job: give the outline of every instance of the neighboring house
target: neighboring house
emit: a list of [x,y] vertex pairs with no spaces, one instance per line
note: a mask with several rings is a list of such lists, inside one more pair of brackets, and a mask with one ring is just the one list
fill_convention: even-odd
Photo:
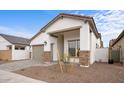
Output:
[[94,63],[95,61],[95,52],[96,48],[98,48],[102,47],[101,35],[98,33],[93,17],[76,15],[70,14],[61,13],[57,16],[40,30],[34,37],[32,37],[30,45],[32,46],[32,58],[34,59],[41,60],[45,62],[50,62],[59,60],[58,59],[58,55],[59,53],[60,57],[65,56],[63,55],[69,56],[71,62],[72,61],[73,63],[74,59],[76,62],[80,62],[80,64],[84,65],[88,65]]
[[28,56],[30,56],[29,51],[30,45],[29,47],[30,44],[29,39],[18,37],[9,35],[1,34],[0,35],[0,59],[3,60],[16,60],[27,59],[31,58]]
[[118,56],[119,61],[124,63],[124,29],[119,36],[118,35],[117,39],[114,40],[110,47],[113,49],[111,50],[116,50],[116,55],[115,55],[115,52],[114,54],[115,56],[117,56],[113,58],[116,60],[115,58]]

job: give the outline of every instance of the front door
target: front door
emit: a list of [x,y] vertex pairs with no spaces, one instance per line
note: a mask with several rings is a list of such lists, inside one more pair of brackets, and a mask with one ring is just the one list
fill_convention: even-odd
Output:
[[51,43],[51,62],[53,62],[53,49],[54,45],[55,44]]

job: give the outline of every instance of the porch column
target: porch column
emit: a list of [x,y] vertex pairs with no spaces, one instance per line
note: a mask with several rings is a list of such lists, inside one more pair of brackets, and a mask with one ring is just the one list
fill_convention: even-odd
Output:
[[83,65],[88,66],[90,61],[90,32],[89,25],[86,21],[84,24],[83,22],[83,25],[80,29],[80,47],[79,60],[80,64]]
[[14,59],[14,57],[15,45],[12,45],[12,50],[11,48],[12,53],[11,57],[13,61]]
[[46,40],[43,40],[47,42],[46,46],[45,44],[44,47],[43,60],[43,62],[51,62],[51,48],[50,43],[51,45],[50,39],[51,39],[49,35]]

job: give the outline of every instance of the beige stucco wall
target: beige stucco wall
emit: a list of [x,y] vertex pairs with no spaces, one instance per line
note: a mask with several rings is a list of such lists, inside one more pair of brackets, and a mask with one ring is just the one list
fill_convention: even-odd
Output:
[[80,30],[72,30],[74,31],[66,32],[64,34],[64,53],[68,55],[68,40],[79,40],[80,38]]
[[15,50],[15,45],[12,45],[12,60],[19,60],[30,59],[30,46],[26,46],[25,49],[26,50]]
[[[95,54],[98,48],[100,48],[100,46],[101,46],[99,41],[101,40],[98,38],[97,39],[95,35],[92,30],[90,33],[90,52],[91,50],[90,55],[90,63],[93,64],[94,63],[96,59],[95,60],[96,55]],[[98,46],[96,48],[96,43]],[[99,55],[99,54],[98,53],[98,55]]]
[[9,45],[13,45],[1,36],[0,37],[0,50],[8,50],[7,46]]
[[120,45],[121,47],[121,61],[123,61],[124,63],[124,36],[111,48],[115,49],[119,49]]
[[47,33],[52,32],[57,32],[55,31],[59,32],[61,29],[65,29],[72,28],[82,26],[83,21],[81,20],[69,18],[64,18],[66,17],[62,18],[61,18],[55,22],[54,21],[54,25],[53,23],[50,27],[49,26],[46,30]]
[[97,48],[95,52],[95,61],[100,62],[108,62],[108,55],[109,51],[108,53],[108,48]]

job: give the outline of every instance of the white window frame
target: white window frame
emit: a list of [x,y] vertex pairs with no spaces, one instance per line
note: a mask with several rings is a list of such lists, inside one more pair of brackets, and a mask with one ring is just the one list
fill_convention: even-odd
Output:
[[[69,42],[76,41],[76,48],[75,46],[76,51],[75,52],[75,56],[70,56],[73,57],[78,57],[77,53],[78,45],[78,41],[80,41],[80,39],[77,39],[73,40],[68,40],[68,54],[70,57],[69,48]],[[80,50],[80,47],[79,48]]]

